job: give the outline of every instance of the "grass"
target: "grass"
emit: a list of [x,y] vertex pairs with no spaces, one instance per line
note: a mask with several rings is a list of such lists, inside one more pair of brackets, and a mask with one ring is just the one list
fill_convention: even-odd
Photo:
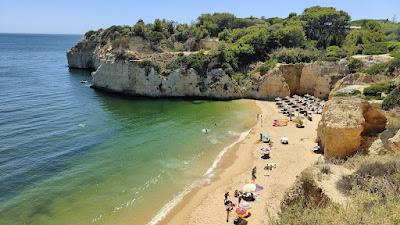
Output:
[[[356,170],[353,174],[343,177],[340,182],[341,190],[345,191],[350,200],[343,204],[338,204],[331,201],[326,201],[326,204],[315,204],[309,201],[309,194],[303,189],[297,191],[297,198],[289,202],[284,202],[276,220],[271,220],[269,224],[280,225],[286,224],[297,225],[302,225],[321,224],[334,225],[338,224],[355,225],[361,224],[368,225],[380,224],[385,225],[400,224],[400,153],[380,156],[357,155],[340,164],[344,166]],[[311,180],[316,179],[315,174],[308,172],[301,176],[300,180],[312,182]],[[320,167],[321,172],[326,169]]]
[[394,195],[388,196],[384,202],[378,196],[364,192],[358,192],[354,194],[353,201],[345,205],[339,205],[334,203],[330,203],[326,206],[321,208],[305,208],[300,204],[293,205],[280,213],[278,221],[272,221],[271,224],[280,225],[286,224],[297,225],[312,225],[316,224],[333,225],[339,224],[354,225],[362,224],[367,225],[394,225],[400,223],[400,201],[399,197]]

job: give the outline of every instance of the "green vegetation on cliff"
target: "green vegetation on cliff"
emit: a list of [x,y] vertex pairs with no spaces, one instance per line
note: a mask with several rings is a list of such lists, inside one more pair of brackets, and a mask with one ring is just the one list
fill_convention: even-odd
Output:
[[389,53],[395,57],[400,57],[400,24],[384,20],[365,20],[351,21],[350,14],[332,7],[324,7],[316,6],[305,9],[302,14],[290,13],[287,18],[240,18],[228,13],[202,14],[193,24],[179,24],[173,21],[157,19],[152,23],[147,24],[141,19],[131,26],[113,26],[107,29],[87,32],[83,39],[97,44],[98,47],[112,54],[104,54],[120,60],[153,59],[152,54],[157,54],[177,52],[188,52],[188,53],[166,58],[156,59],[161,65],[161,70],[168,70],[180,68],[192,68],[203,74],[214,68],[222,68],[229,74],[245,74],[254,69],[252,65],[264,63],[263,68],[256,70],[265,74],[272,64],[267,62],[292,63],[312,62],[317,60],[334,61],[355,54],[380,54]]

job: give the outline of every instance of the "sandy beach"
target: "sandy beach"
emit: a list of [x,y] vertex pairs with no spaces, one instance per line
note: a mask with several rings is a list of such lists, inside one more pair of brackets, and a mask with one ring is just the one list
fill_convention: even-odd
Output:
[[[313,153],[311,149],[315,144],[317,124],[320,119],[320,115],[313,115],[313,121],[305,121],[305,128],[296,128],[293,122],[284,127],[273,127],[272,124],[273,119],[284,118],[279,112],[274,102],[256,101],[257,106],[260,108],[263,119],[258,121],[248,136],[232,150],[225,155],[216,172],[216,175],[210,183],[194,190],[184,198],[160,224],[175,225],[206,225],[233,224],[234,213],[231,213],[229,224],[226,221],[226,214],[225,207],[223,203],[224,197],[224,193],[229,191],[231,195],[230,197],[236,205],[238,200],[232,196],[234,191],[242,188],[244,184],[251,182],[251,171],[253,167],[257,167],[257,176],[256,183],[261,185],[265,188],[257,193],[258,197],[257,201],[252,204],[251,215],[248,219],[249,224],[267,224],[269,219],[268,215],[276,215],[286,190],[290,188],[302,170],[316,162],[320,156]],[[261,153],[260,148],[265,145],[259,141],[259,133],[266,132],[270,134],[273,145],[271,153],[271,158],[266,160],[261,158]],[[263,170],[267,163],[276,163],[277,167],[272,170]],[[279,141],[282,136],[289,137],[289,145],[282,145]]]

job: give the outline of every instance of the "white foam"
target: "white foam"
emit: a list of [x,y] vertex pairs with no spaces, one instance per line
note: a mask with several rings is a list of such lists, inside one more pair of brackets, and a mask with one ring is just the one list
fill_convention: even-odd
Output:
[[211,166],[210,167],[206,172],[204,175],[205,176],[209,178],[210,178],[214,175],[213,173],[216,168],[221,160],[223,156],[226,152],[237,144],[244,140],[248,135],[250,133],[251,129],[247,131],[240,134],[239,138],[234,142],[228,146],[223,149],[218,155]]
[[210,178],[214,175],[214,171],[217,167],[222,158],[227,151],[232,148],[237,144],[244,140],[249,134],[251,130],[251,129],[247,131],[240,134],[239,138],[234,142],[228,146],[227,146],[221,151],[213,162],[212,164],[204,174],[202,179],[195,181],[190,185],[184,188],[184,190],[177,195],[170,201],[160,209],[160,210],[152,219],[147,225],[154,225],[158,224],[161,220],[165,218],[172,209],[193,189],[200,186],[201,185],[210,180]]

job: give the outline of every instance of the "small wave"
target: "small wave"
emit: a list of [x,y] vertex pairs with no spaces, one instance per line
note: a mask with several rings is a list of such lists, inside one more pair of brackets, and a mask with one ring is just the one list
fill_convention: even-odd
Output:
[[161,163],[162,168],[173,169],[186,169],[186,166],[190,164],[192,162],[189,160],[171,159],[167,160],[160,160],[160,165]]
[[189,193],[190,193],[191,190],[199,186],[205,182],[201,182],[201,180],[199,180],[192,183],[192,184],[188,186],[181,192],[177,195],[170,201],[166,204],[161,209],[156,215],[147,225],[154,225],[158,224],[161,220],[165,218],[170,211]]
[[244,140],[248,135],[250,133],[251,129],[247,131],[240,134],[239,138],[234,142],[228,146],[227,146],[221,151],[203,176],[203,178],[195,181],[190,185],[184,188],[184,190],[177,195],[170,201],[161,208],[161,209],[152,219],[147,225],[155,225],[157,224],[168,215],[173,208],[188,194],[189,194],[191,190],[204,184],[209,181],[212,176],[214,175],[214,171],[217,167],[223,156],[228,150],[232,148],[237,144]]
[[244,140],[248,135],[250,133],[251,129],[247,131],[240,134],[239,138],[234,142],[228,146],[223,149],[218,155],[211,166],[206,172],[204,175],[204,176],[208,176],[206,177],[210,178],[214,175],[213,173],[216,168],[221,160],[223,156],[226,152],[237,144]]
[[229,130],[228,133],[229,134],[235,136],[239,136],[242,134],[240,133]]
[[[145,183],[141,185],[133,195],[132,198],[127,201],[123,203],[118,206],[114,207],[112,212],[115,213],[116,213],[126,208],[132,207],[136,201],[137,201],[143,198],[142,194],[141,196],[140,194],[147,189],[154,185],[157,185],[164,171],[161,172],[161,173],[154,177],[149,179]],[[91,221],[95,221],[97,219],[95,218]],[[126,190],[122,191],[125,192],[126,192]]]
[[208,141],[212,144],[217,144],[222,143],[216,138],[211,137],[207,139],[210,140]]

